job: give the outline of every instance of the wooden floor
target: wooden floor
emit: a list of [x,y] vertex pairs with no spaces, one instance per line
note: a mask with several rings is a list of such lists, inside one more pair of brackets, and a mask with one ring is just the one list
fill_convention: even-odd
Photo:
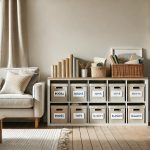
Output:
[[72,132],[69,137],[70,141],[70,150],[150,150],[150,127],[145,127],[121,126],[108,126],[110,127],[104,126],[100,126],[102,127],[75,127],[71,128]]
[[[150,126],[105,126],[102,126],[98,127],[68,127],[71,131],[70,135],[69,133],[69,137],[70,145],[69,143],[70,150],[150,150]],[[26,124],[18,123],[13,123],[15,124],[9,123],[4,123],[4,128],[34,128],[34,124],[32,123],[24,123]],[[41,123],[40,128],[52,128],[47,126],[46,124],[42,124]],[[54,128],[56,127],[51,127]]]

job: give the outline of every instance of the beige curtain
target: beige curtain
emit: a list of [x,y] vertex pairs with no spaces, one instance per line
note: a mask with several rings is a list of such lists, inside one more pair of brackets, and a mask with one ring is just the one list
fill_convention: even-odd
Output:
[[25,51],[24,44],[23,34],[22,25],[23,25],[22,18],[21,0],[1,0],[2,5],[1,14],[2,14],[0,22],[1,23],[0,48],[0,67],[24,67],[28,66],[27,57],[27,52]]

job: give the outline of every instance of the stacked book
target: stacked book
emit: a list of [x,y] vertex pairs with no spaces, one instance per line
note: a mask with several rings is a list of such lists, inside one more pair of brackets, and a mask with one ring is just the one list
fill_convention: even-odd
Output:
[[51,68],[51,77],[54,78],[74,78],[79,77],[79,59],[73,56],[73,54],[72,54],[69,56],[70,57],[58,62],[57,65],[52,65]]
[[119,64],[119,61],[117,56],[115,55],[110,55],[110,57],[109,57],[111,65],[115,64]]

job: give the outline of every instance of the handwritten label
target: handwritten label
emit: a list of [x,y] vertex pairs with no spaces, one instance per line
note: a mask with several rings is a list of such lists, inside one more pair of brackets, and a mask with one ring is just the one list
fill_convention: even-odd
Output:
[[92,97],[104,97],[104,91],[92,91]]
[[54,119],[65,119],[65,113],[54,113]]
[[123,96],[123,92],[121,91],[111,91],[111,97],[122,97]]
[[111,113],[111,119],[115,120],[119,120],[123,119],[123,113]]
[[65,91],[54,91],[54,97],[65,97]]
[[85,118],[84,113],[73,113],[73,119],[84,119]]
[[83,91],[73,91],[73,97],[84,97],[85,95],[85,91],[81,90]]
[[92,119],[100,119],[100,120],[104,119],[104,113],[92,113]]
[[140,120],[144,117],[142,117],[142,113],[130,113],[130,119],[135,119]]

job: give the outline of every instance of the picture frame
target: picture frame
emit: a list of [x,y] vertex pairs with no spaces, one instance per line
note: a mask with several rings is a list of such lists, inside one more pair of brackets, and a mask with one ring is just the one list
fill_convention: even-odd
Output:
[[140,57],[143,57],[143,48],[111,48],[111,55],[116,55],[117,56],[119,60],[124,62],[125,61],[129,61],[131,57],[131,56],[136,55]]

